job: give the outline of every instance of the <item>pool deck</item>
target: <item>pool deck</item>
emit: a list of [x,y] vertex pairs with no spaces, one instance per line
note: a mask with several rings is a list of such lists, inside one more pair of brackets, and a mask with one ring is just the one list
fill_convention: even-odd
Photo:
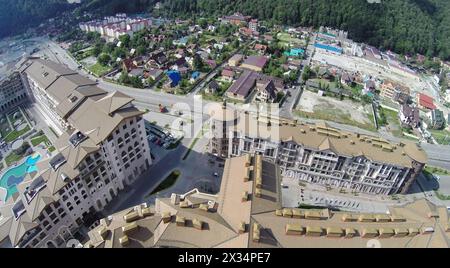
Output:
[[[13,166],[7,167],[4,171],[0,173],[0,180],[2,180],[4,175],[12,169],[16,168],[25,163],[26,163],[29,158],[36,158],[38,155],[40,158],[38,162],[42,160],[47,158],[47,155],[46,150],[36,150],[35,152],[28,156],[23,158],[20,162]],[[8,189],[1,187],[0,188],[0,205],[3,205],[5,202],[5,200],[8,196]],[[36,163],[32,164],[35,165]]]

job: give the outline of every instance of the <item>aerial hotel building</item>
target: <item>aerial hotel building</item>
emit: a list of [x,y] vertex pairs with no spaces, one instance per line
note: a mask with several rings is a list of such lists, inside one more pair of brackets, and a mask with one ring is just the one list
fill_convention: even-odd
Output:
[[264,115],[256,113],[243,112],[235,110],[230,107],[218,105],[211,110],[209,153],[225,158],[250,153],[260,154],[280,166],[284,176],[289,177],[305,182],[323,185],[327,187],[343,189],[354,192],[361,192],[370,194],[389,195],[399,193],[406,193],[416,178],[421,172],[427,160],[425,152],[416,144],[405,142],[394,144],[378,137],[344,132],[330,127],[324,123],[311,125]]
[[133,99],[119,92],[108,93],[97,87],[94,83],[59,64],[39,59],[32,59],[21,68],[21,72],[32,92],[38,108],[61,134],[55,143],[56,153],[50,158],[37,163],[37,171],[29,174],[17,187],[17,192],[0,207],[0,240],[9,239],[12,247],[65,247],[68,241],[73,239],[81,226],[89,226],[97,213],[105,208],[121,190],[130,185],[151,166],[151,157],[144,124],[143,113],[132,105]]

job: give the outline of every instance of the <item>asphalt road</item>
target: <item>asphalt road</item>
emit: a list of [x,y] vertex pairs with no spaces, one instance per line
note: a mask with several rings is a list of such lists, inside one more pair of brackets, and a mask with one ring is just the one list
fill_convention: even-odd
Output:
[[306,50],[307,59],[304,60],[302,66],[297,82],[297,86],[292,89],[287,90],[291,96],[288,96],[285,100],[280,109],[280,116],[287,118],[293,118],[292,112],[300,100],[303,89],[302,85],[304,81],[302,77],[305,70],[305,67],[310,65],[311,61],[315,48],[313,44],[315,44],[316,34],[309,43]]
[[[169,108],[175,106],[190,108],[192,114],[199,113],[209,102],[204,100],[201,102],[192,94],[185,96],[169,94],[147,89],[137,89],[108,82],[98,79],[99,87],[105,90],[112,92],[117,90],[129,95],[136,100],[136,105],[146,108],[161,104]],[[450,170],[450,146],[426,144],[422,143],[422,147],[428,155],[429,159],[429,164],[435,166]],[[60,46],[53,42],[49,42],[49,46],[45,47],[44,51],[59,62],[74,70],[78,69],[78,65]],[[293,118],[292,109],[296,104],[295,100],[302,91],[297,89],[295,92],[291,92],[292,96],[287,98],[280,110],[280,115],[284,117]],[[313,55],[314,47],[313,47],[315,36],[314,36],[307,49],[308,58],[306,63],[309,64]],[[350,131],[364,131],[350,126],[335,124],[339,128]],[[379,135],[386,139],[394,141],[398,141],[399,139],[381,132]],[[95,80],[96,78],[88,74],[83,70],[78,70],[82,74],[90,77]],[[207,120],[207,115],[203,115],[203,120]],[[301,82],[301,75],[300,73],[299,82]],[[305,70],[303,68],[301,73]]]

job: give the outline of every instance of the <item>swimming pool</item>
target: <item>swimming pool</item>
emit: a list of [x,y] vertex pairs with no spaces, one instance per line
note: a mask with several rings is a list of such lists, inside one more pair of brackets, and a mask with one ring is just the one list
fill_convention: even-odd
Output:
[[17,184],[21,183],[28,172],[29,173],[33,172],[38,170],[35,165],[41,157],[41,155],[36,153],[30,156],[21,164],[17,166],[13,167],[6,171],[0,179],[0,187],[6,189],[7,193],[4,201],[7,201],[13,194],[17,192],[17,187],[16,189]]

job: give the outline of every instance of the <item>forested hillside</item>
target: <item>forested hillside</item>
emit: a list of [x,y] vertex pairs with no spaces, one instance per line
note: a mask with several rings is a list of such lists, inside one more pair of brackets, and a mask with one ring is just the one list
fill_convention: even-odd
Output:
[[[364,0],[160,0],[163,4],[163,14],[170,16],[182,16],[186,18],[192,18],[194,14],[205,16],[218,16],[238,11],[257,18],[275,23],[287,24],[297,26],[317,26],[325,25],[348,30],[351,38],[400,53],[419,53],[429,56],[438,56],[444,59],[450,59],[450,0],[382,0],[380,4],[371,4]],[[0,37],[10,34],[19,32],[31,26],[35,26],[45,19],[56,15],[73,7],[64,0],[0,0]],[[150,11],[158,0],[84,0],[82,6],[78,11],[93,11],[97,14],[112,14],[116,12],[122,12],[133,13]]]
[[0,0],[0,38],[4,36],[19,33],[27,28],[37,26],[44,20],[57,15],[61,12],[65,11],[74,6],[66,0]]
[[382,0],[382,4],[370,4],[365,0],[164,0],[165,11],[170,15],[190,15],[194,13],[206,15],[216,15],[229,14],[236,11],[262,19],[278,23],[294,25],[315,26],[325,25],[344,29],[349,31],[349,35],[356,40],[365,42],[401,53],[420,53],[430,56],[439,56],[446,59],[450,59],[450,1],[446,0]]

